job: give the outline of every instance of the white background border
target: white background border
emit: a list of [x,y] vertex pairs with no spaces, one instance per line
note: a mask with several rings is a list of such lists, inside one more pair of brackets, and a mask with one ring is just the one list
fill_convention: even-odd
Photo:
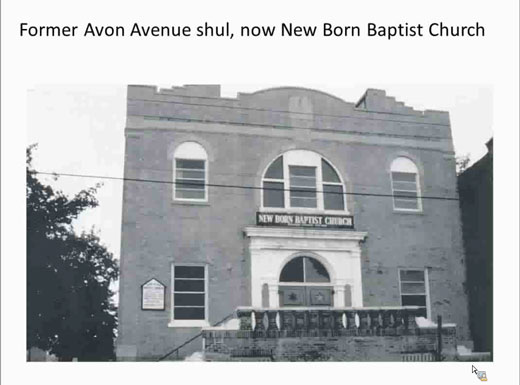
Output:
[[[355,381],[436,384],[440,382],[463,384],[477,381],[468,363],[398,364],[383,363],[279,364],[262,364],[198,364],[190,363],[138,364],[42,364],[25,362],[25,190],[26,104],[27,90],[38,84],[154,84],[207,83],[239,84],[252,82],[295,85],[308,84],[368,85],[407,84],[483,84],[492,86],[494,91],[495,197],[495,362],[477,364],[478,370],[487,370],[489,383],[510,384],[518,383],[518,112],[518,1],[373,1],[340,2],[264,1],[254,3],[234,1],[197,1],[191,2],[153,1],[2,1],[2,178],[2,383],[40,382],[90,384],[94,381],[105,383],[148,383],[155,381],[230,383],[273,383],[296,380],[300,383],[351,383]],[[137,21],[143,24],[198,24],[207,20],[214,23],[229,21],[235,25],[292,22],[307,24],[335,23],[364,25],[368,22],[387,24],[443,21],[452,24],[472,24],[477,21],[486,26],[487,36],[482,39],[402,39],[391,41],[380,39],[265,39],[228,41],[215,39],[78,39],[19,39],[18,34],[19,23],[25,21],[35,24],[128,24]]]

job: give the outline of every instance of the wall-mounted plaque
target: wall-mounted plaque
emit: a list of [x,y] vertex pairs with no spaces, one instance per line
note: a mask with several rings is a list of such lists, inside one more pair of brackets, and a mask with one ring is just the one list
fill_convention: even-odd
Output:
[[155,279],[151,279],[145,283],[141,286],[142,292],[142,310],[165,310],[165,294],[166,286],[162,284],[162,283]]

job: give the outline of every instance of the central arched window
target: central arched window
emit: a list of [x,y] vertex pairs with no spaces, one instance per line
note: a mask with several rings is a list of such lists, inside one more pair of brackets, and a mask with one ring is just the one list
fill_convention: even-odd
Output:
[[276,158],[268,167],[264,174],[262,182],[263,186],[263,199],[262,204],[264,208],[292,208],[342,211],[346,210],[344,185],[338,173],[330,163],[318,154],[308,150],[293,150],[285,153]]
[[282,270],[280,276],[280,282],[303,283],[307,283],[330,282],[330,277],[324,265],[316,259],[311,257],[296,257],[287,263]]

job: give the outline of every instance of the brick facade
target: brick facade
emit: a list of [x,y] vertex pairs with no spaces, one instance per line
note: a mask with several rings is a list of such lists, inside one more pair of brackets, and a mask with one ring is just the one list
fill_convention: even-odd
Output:
[[[299,88],[278,88],[240,95],[236,98],[221,98],[219,86],[190,86],[161,90],[148,86],[129,86],[126,129],[125,178],[171,182],[173,177],[173,153],[180,144],[191,140],[203,146],[208,156],[208,181],[209,185],[260,186],[264,169],[279,155],[290,150],[300,149],[312,151],[324,157],[334,165],[345,183],[348,211],[354,218],[356,231],[366,232],[366,239],[361,244],[362,306],[400,306],[401,302],[398,273],[399,268],[427,269],[431,319],[441,315],[444,322],[456,323],[459,340],[468,340],[468,316],[466,295],[464,291],[464,261],[459,206],[456,200],[422,199],[422,211],[413,213],[395,211],[391,197],[390,166],[395,157],[404,156],[413,161],[419,172],[421,194],[426,197],[457,197],[454,150],[448,113],[436,111],[415,111],[378,90],[369,90],[356,105],[322,92]],[[172,317],[171,301],[172,263],[200,263],[206,265],[208,273],[208,322],[213,325],[238,307],[252,305],[250,240],[244,236],[244,228],[255,225],[255,214],[261,205],[261,190],[210,186],[207,203],[173,201],[171,183],[149,183],[128,180],[124,182],[122,234],[118,353],[119,359],[150,359],[159,357],[199,332],[201,327],[168,327]],[[166,311],[142,311],[140,286],[153,277],[167,285]],[[199,340],[182,350],[182,356],[202,348]]]
[[[324,333],[320,336],[309,334],[303,334],[297,337],[286,336],[281,333],[275,336],[256,336],[255,332],[237,331],[205,331],[205,350],[208,358],[215,357],[216,360],[238,360],[249,357],[264,358],[274,361],[401,361],[416,360],[427,361],[434,360],[437,348],[437,332],[435,328],[416,329],[413,333],[398,335],[352,335],[348,333]],[[456,356],[456,339],[454,327],[443,328],[442,335],[442,354],[443,360],[453,360]]]
[[482,352],[493,352],[493,346],[493,139],[487,143],[488,153],[473,165],[458,176],[458,185],[460,193],[460,204],[462,216],[464,235],[464,244],[467,257],[467,276],[468,298],[470,306],[470,328],[475,350]]

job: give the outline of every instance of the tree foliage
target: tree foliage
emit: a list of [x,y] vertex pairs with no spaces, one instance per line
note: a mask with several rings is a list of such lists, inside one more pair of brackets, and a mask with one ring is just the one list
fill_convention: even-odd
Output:
[[115,307],[111,299],[113,293],[109,286],[118,278],[118,266],[111,253],[101,243],[99,238],[93,231],[79,235],[74,232],[72,222],[82,212],[99,204],[95,196],[98,186],[81,191],[71,198],[40,182],[32,166],[32,153],[35,146],[30,146],[27,150],[27,185],[26,189],[27,207],[27,348],[37,347],[55,354],[60,360],[69,360],[76,357],[80,360],[108,360],[114,358],[114,340],[117,323]]

